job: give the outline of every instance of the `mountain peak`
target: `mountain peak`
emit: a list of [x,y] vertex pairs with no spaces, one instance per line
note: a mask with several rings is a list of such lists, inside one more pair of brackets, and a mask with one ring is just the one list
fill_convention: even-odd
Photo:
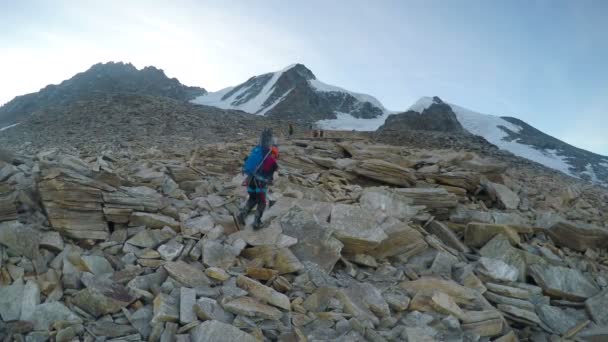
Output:
[[19,96],[0,107],[0,126],[17,123],[32,113],[49,106],[65,105],[97,94],[112,93],[134,93],[147,95],[168,97],[179,100],[190,100],[207,92],[203,89],[198,87],[189,87],[182,84],[175,78],[169,78],[165,75],[164,71],[153,66],[147,66],[139,71],[132,63],[112,62],[94,64],[88,69],[57,85],[48,85],[38,92]]

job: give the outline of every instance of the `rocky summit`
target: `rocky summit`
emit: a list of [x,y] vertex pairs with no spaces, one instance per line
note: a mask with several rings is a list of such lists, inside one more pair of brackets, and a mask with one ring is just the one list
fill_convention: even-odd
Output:
[[0,128],[20,122],[33,113],[52,107],[70,105],[76,102],[100,95],[109,94],[135,94],[168,97],[177,100],[189,100],[206,93],[204,88],[183,86],[176,78],[168,78],[163,70],[150,66],[139,70],[130,63],[114,62],[94,64],[90,69],[89,69],[74,76],[56,85],[48,85],[38,92],[19,96],[0,107]]
[[[0,152],[0,339],[22,341],[459,341],[602,341],[608,339],[608,191],[526,163],[514,164],[511,159],[482,144],[470,150],[428,139],[418,144],[383,144],[372,135],[331,131],[317,140],[298,126],[293,140],[282,139],[283,123],[258,117],[238,119],[240,114],[227,111],[213,123],[180,129],[193,112],[206,116],[204,107],[137,97],[127,97],[139,105],[120,111],[96,102],[101,116],[122,112],[133,123],[79,118],[84,109],[73,108],[65,126],[106,128],[111,121],[116,126],[90,143],[82,131],[52,133],[43,129],[36,135],[31,121],[2,133],[22,132],[26,139],[4,134],[4,150]],[[277,202],[265,211],[262,230],[251,230],[252,216],[243,227],[232,217],[245,197],[240,167],[261,128],[272,124],[279,138],[281,168],[269,195]],[[161,123],[151,111],[174,118]],[[51,115],[34,119],[53,121]]]

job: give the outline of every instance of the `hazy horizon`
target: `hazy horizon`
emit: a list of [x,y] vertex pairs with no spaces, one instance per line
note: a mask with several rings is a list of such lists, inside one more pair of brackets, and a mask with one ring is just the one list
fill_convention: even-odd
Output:
[[0,4],[0,103],[4,104],[16,96],[37,91],[47,85],[59,83],[99,62],[118,61],[133,63],[138,69],[150,65],[163,69],[169,77],[176,77],[184,84],[214,91],[243,82],[253,75],[279,70],[293,63],[304,63],[321,81],[376,97],[390,110],[405,110],[421,96],[439,96],[444,100],[482,113],[517,117],[548,134],[573,145],[608,156],[608,139],[604,131],[608,124],[608,42],[605,38],[608,28],[608,1],[489,1],[473,0],[453,1],[352,1],[292,3],[272,0],[260,2],[178,1],[174,2],[144,1],[87,3],[67,0],[52,2],[40,1],[21,3]]

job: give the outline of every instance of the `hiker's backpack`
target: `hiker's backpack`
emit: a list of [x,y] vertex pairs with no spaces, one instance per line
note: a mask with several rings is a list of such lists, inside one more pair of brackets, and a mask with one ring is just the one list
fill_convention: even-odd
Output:
[[248,176],[253,176],[256,174],[264,160],[265,156],[263,150],[261,146],[256,146],[250,153],[245,162],[243,168],[243,172]]

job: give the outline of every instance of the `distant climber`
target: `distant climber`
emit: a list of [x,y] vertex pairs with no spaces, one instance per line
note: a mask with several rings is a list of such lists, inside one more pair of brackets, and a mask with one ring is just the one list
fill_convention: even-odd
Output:
[[239,224],[244,225],[246,217],[253,208],[257,206],[253,227],[256,230],[262,227],[261,220],[262,216],[266,207],[268,189],[268,185],[273,183],[274,172],[279,168],[276,159],[278,156],[278,147],[273,143],[272,132],[270,129],[264,129],[261,135],[259,143],[251,152],[245,161],[243,168],[243,173],[247,175],[242,185],[247,186],[247,190],[249,197],[243,208],[240,211],[237,217]]
[[288,137],[290,140],[293,136],[294,132],[294,128],[293,123],[289,123],[288,128]]

